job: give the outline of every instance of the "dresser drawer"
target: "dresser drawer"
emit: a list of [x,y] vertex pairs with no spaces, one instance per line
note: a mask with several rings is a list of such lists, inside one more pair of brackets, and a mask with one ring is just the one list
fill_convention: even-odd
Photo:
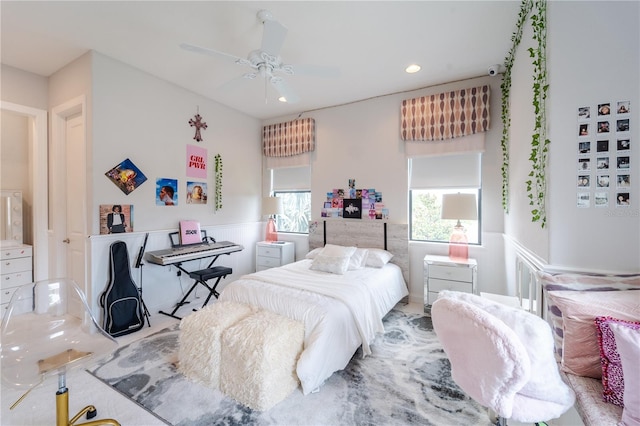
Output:
[[12,288],[3,289],[1,290],[0,299],[0,304],[6,304],[10,302],[11,297],[18,287],[14,287]]
[[281,248],[279,247],[274,247],[270,245],[258,245],[257,248],[257,255],[260,257],[265,257],[278,258],[278,260],[281,256]]
[[471,282],[473,272],[471,268],[461,267],[454,267],[435,265],[428,265],[428,272],[429,278],[436,278],[440,279],[449,280]]
[[473,287],[471,282],[466,282],[445,280],[429,278],[428,287],[428,292],[438,292],[444,290],[449,290],[469,293],[473,293]]
[[3,259],[0,264],[1,271],[3,275],[17,272],[28,271],[32,270],[32,257],[22,257],[24,258]]
[[32,273],[30,269],[29,271],[25,271],[13,273],[3,274],[1,275],[0,288],[5,289],[12,287],[18,286],[32,282]]
[[257,259],[257,266],[260,267],[265,267],[269,268],[274,267],[281,266],[281,260],[279,256],[277,257],[272,257],[258,256]]
[[25,257],[32,257],[32,246],[18,246],[16,247],[6,248],[2,248],[0,255],[0,259],[4,260],[7,259],[11,259]]

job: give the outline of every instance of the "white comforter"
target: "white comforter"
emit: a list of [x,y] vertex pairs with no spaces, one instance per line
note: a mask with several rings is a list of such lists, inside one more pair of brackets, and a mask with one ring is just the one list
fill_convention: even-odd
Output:
[[254,305],[302,322],[305,327],[305,346],[297,365],[297,373],[302,385],[303,393],[307,394],[318,388],[334,372],[345,367],[359,346],[363,345],[363,356],[370,353],[369,345],[378,333],[384,331],[381,320],[388,311],[408,293],[400,268],[393,264],[388,264],[383,268],[365,268],[340,275],[310,270],[311,260],[303,260],[279,268],[275,268],[244,276],[226,286],[220,296],[220,300],[231,300]]

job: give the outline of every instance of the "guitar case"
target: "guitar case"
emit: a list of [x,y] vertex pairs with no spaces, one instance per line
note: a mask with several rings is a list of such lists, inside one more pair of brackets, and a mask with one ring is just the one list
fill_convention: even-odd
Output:
[[140,330],[144,325],[144,308],[141,296],[138,288],[131,276],[129,257],[127,246],[122,240],[111,243],[110,252],[109,281],[105,290],[100,297],[100,305],[103,310],[103,327],[106,332],[114,337],[125,335]]

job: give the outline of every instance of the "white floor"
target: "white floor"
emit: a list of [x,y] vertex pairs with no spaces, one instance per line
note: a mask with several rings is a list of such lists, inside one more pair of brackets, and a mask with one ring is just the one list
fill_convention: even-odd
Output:
[[[152,426],[165,424],[129,399],[121,395],[82,369],[77,369],[67,373],[66,385],[69,389],[69,411],[71,416],[87,405],[94,404],[99,412],[95,419],[113,418],[117,420],[123,425]],[[55,379],[50,379],[33,390],[13,411],[8,408],[24,393],[1,384],[1,401],[0,425],[4,426],[35,425],[51,425],[55,423],[55,395],[59,385]],[[151,315],[151,327],[147,327],[133,334],[117,338],[119,345],[124,345],[177,322],[177,320],[158,313]],[[570,411],[558,420],[549,422],[551,426],[582,426],[583,424],[575,412]],[[420,304],[399,304],[398,308],[407,312],[422,313],[424,307]],[[188,305],[178,311],[178,315],[185,315],[192,311]],[[508,422],[512,426],[521,426],[516,422]]]

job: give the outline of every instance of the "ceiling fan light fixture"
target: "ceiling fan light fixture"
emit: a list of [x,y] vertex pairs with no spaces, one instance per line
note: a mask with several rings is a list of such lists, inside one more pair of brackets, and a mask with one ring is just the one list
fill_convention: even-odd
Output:
[[420,71],[421,67],[420,65],[416,64],[411,64],[405,68],[405,72],[412,74],[417,72]]

